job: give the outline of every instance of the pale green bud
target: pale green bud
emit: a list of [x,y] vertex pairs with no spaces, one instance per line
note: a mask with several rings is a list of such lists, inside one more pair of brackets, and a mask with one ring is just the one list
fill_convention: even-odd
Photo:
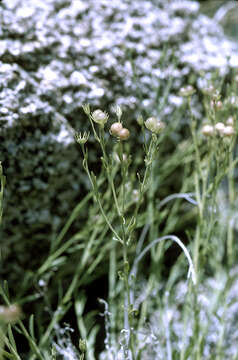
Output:
[[75,139],[80,145],[84,145],[88,140],[90,135],[90,133],[84,132],[83,134],[81,133],[75,133]]
[[117,122],[116,122],[112,124],[110,128],[110,132],[113,136],[118,137],[119,135],[119,131],[121,131],[123,127],[122,124],[123,123]]

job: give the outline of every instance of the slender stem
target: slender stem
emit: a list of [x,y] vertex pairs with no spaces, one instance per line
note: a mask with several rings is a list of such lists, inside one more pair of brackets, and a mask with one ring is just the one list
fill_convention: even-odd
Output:
[[233,162],[233,153],[234,152],[230,151],[229,158],[229,167],[230,169],[228,173],[228,191],[229,201],[231,208],[231,210],[228,217],[228,221],[227,240],[227,250],[228,264],[231,266],[233,262],[234,258],[233,246],[234,238],[233,222],[232,221],[233,211],[235,200],[235,196],[234,175],[234,168],[230,167]]
[[85,150],[84,145],[82,145],[82,149],[84,157],[84,167],[91,183],[94,193],[95,196],[101,212],[108,226],[115,236],[118,241],[123,242],[123,241],[120,237],[116,231],[113,227],[104,211],[103,207],[100,200],[98,190],[95,185],[95,184],[91,175],[88,167],[87,154]]

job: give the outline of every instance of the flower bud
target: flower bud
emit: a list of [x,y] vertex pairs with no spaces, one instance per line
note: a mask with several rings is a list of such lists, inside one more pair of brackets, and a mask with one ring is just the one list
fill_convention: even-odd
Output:
[[120,136],[119,135],[119,131],[122,130],[123,127],[121,123],[120,122],[116,122],[112,124],[110,128],[110,131],[111,135],[115,136],[116,137]]
[[107,121],[109,117],[107,113],[102,111],[103,110],[98,109],[96,110],[92,113],[92,117],[93,121],[97,123],[102,126],[104,126]]
[[122,111],[120,106],[118,105],[117,104],[115,111],[116,109],[116,114],[118,118],[119,122],[120,120],[122,115]]
[[202,128],[202,132],[204,136],[213,136],[214,134],[214,127],[210,125],[204,125]]
[[125,128],[123,128],[118,132],[118,136],[120,140],[127,140],[129,138],[130,134],[129,130]]
[[164,129],[165,125],[163,122],[158,119],[154,117],[150,117],[145,121],[145,125],[147,129],[156,134],[158,134]]
[[83,134],[81,133],[75,133],[75,139],[80,145],[84,145],[88,140],[90,135],[90,133],[84,132]]
[[87,343],[85,339],[80,339],[79,342],[79,348],[82,353],[86,353],[87,349]]
[[223,134],[225,137],[229,137],[234,135],[235,133],[234,128],[231,126],[225,126],[224,131],[223,129]]
[[144,123],[143,118],[141,115],[137,118],[137,123],[141,126],[143,126]]

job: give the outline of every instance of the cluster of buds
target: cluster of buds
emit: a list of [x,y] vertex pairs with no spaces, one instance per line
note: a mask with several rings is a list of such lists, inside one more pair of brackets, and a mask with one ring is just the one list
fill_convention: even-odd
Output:
[[151,131],[153,133],[158,134],[164,129],[165,125],[163,122],[155,117],[150,117],[145,121],[145,125],[147,129]]
[[123,141],[128,139],[130,135],[130,133],[128,129],[123,127],[121,122],[116,122],[111,125],[110,130],[111,135],[118,138]]
[[219,134],[221,137],[230,137],[234,135],[235,134],[234,125],[234,121],[232,117],[230,117],[225,124],[221,122],[216,123],[214,126],[208,124],[203,126],[202,128],[202,132],[204,136],[209,137]]
[[19,306],[15,304],[11,304],[13,305],[5,306],[0,306],[0,322],[5,323],[14,323],[20,319],[22,315],[21,310]]

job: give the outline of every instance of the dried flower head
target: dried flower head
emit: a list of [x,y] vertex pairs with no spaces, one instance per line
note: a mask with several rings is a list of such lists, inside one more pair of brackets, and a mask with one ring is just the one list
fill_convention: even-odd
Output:
[[111,135],[116,136],[114,137],[118,137],[119,135],[119,131],[122,130],[123,126],[122,127],[122,123],[118,122],[116,122],[112,124],[110,128],[110,131]]
[[107,113],[99,109],[95,110],[92,114],[92,120],[102,126],[104,126],[108,120],[109,116]]
[[147,129],[156,134],[158,134],[164,129],[165,125],[163,122],[155,117],[150,117],[145,121],[145,125]]
[[207,137],[212,136],[214,135],[215,131],[214,132],[214,127],[210,125],[206,124],[208,125],[204,125],[202,128],[202,134]]

